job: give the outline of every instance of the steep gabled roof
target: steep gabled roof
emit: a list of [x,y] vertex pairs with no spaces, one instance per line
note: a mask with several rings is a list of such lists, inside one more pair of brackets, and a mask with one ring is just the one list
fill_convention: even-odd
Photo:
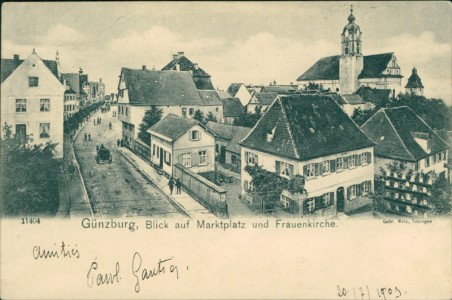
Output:
[[221,105],[223,104],[218,95],[217,91],[215,90],[198,90],[200,96],[202,101],[202,105],[207,106],[212,106]]
[[[339,67],[340,55],[325,57],[319,60],[296,80],[298,81],[317,80],[339,80]],[[384,75],[382,73],[387,67],[394,54],[392,53],[387,53],[364,56],[363,61],[363,69],[358,78],[362,79],[367,78],[394,77],[403,77],[400,75]]]
[[[1,63],[0,67],[1,73],[1,82],[2,82],[8,78],[13,72],[24,60],[20,60],[20,59],[15,62],[14,59],[1,59]],[[50,60],[43,60],[44,63],[50,71],[54,74],[57,79],[58,77],[58,66],[56,61]]]
[[234,97],[240,88],[243,83],[231,83],[228,88],[227,91],[227,93],[231,95],[233,97]]
[[241,116],[244,112],[244,108],[241,103],[240,99],[236,98],[225,98],[227,99],[222,99],[223,105],[223,113],[224,117],[237,117]]
[[197,68],[194,63],[184,56],[179,56],[178,58],[174,59],[170,62],[164,67],[163,66],[162,70],[177,70],[177,65],[179,65],[179,71],[192,71],[194,77],[211,77],[210,75],[198,66]]
[[413,68],[412,73],[412,74],[409,78],[406,86],[404,87],[407,88],[424,88],[424,87],[419,76],[418,76],[416,68]]
[[261,92],[259,93],[255,93],[254,95],[259,103],[266,106],[269,105],[277,98],[278,94],[274,92]]
[[[248,136],[241,142],[242,146],[279,156],[300,160],[307,160],[315,158],[374,146],[373,144],[359,128],[336,103],[329,95],[309,94],[297,94],[288,96],[280,96],[257,123]],[[272,140],[267,140],[268,132],[273,132]]]
[[188,118],[180,117],[173,114],[169,114],[163,119],[158,122],[150,128],[147,132],[151,134],[163,136],[172,141],[176,140],[196,124],[200,124],[196,120]]
[[[383,77],[382,72],[385,71],[394,54],[393,52],[389,53],[379,54],[364,56],[363,69],[358,78],[362,79],[363,78],[376,78]],[[389,77],[403,77],[400,75],[383,75]]]
[[296,81],[309,80],[339,80],[339,61],[340,55],[332,56],[322,58],[319,60],[304,73]]
[[130,104],[135,105],[202,105],[203,102],[191,76],[190,72],[180,71],[166,71],[144,70],[135,70],[123,68],[121,72],[124,77],[126,87],[128,91],[129,100]]
[[[394,108],[382,108],[376,113],[365,123],[361,127],[368,137],[376,143],[375,150],[375,155],[383,157],[415,162],[430,155],[447,149],[448,145],[410,108],[405,106]],[[415,141],[415,137],[424,137],[430,137],[430,145],[431,149],[430,153],[426,153],[422,147]]]

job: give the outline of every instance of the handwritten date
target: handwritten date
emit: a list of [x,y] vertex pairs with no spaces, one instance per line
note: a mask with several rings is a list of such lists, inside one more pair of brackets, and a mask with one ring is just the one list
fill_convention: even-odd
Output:
[[337,295],[339,298],[350,299],[363,300],[378,299],[382,299],[386,300],[402,298],[403,295],[406,294],[406,291],[402,291],[398,286],[390,287],[383,287],[379,288],[371,289],[367,285],[364,287],[354,287],[351,289],[343,287],[337,284]]

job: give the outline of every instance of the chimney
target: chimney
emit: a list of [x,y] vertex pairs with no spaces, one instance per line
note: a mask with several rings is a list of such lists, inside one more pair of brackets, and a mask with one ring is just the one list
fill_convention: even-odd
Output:
[[146,65],[142,65],[142,70],[146,70]]
[[173,60],[174,60],[178,59],[178,54],[173,54]]
[[179,58],[184,56],[184,52],[178,52],[178,56]]
[[197,70],[199,69],[198,63],[194,63],[194,69]]
[[18,67],[19,63],[19,55],[15,54],[14,53],[13,60],[13,69],[16,69]]
[[99,82],[102,83],[102,79],[100,77]]

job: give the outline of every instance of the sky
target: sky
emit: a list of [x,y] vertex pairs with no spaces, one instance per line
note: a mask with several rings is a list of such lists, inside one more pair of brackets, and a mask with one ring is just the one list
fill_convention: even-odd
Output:
[[367,55],[379,53],[394,52],[402,71],[404,87],[412,69],[416,67],[424,85],[426,96],[440,98],[452,105],[451,80],[451,5],[448,1],[436,2],[188,2],[114,2],[2,3],[2,39],[1,58],[12,58],[14,53],[25,59],[34,49],[42,59],[54,59],[58,49],[62,72],[78,72],[79,66],[88,74],[90,81],[98,81],[100,77],[106,85],[106,93],[116,92],[121,67],[139,68],[143,65],[161,70],[172,58],[172,54],[180,51],[211,75],[215,87],[225,90],[231,82],[242,82],[246,84],[268,84],[273,80],[280,84],[288,84],[293,82],[321,57],[340,54],[340,35],[350,13],[350,5],[353,4],[355,20],[363,32],[363,54]]

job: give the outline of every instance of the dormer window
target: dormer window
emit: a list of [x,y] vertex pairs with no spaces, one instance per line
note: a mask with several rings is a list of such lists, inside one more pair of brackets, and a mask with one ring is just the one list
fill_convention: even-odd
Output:
[[411,134],[416,143],[420,146],[425,153],[429,154],[431,151],[431,138],[429,133],[419,132],[411,132]]
[[276,124],[272,129],[267,131],[267,136],[266,138],[267,142],[271,142],[273,140],[276,128]]
[[29,77],[29,87],[38,87],[39,82],[39,78],[37,77]]

